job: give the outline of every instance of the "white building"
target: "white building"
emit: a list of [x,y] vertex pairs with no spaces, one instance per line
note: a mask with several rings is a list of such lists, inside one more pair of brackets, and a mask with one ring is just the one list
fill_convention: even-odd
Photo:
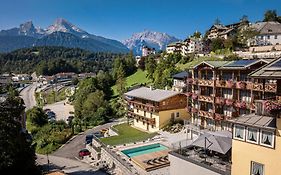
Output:
[[187,54],[194,53],[202,53],[204,49],[204,43],[202,38],[189,38],[181,42],[177,42],[169,44],[166,48],[166,52],[169,54],[170,53],[174,54],[178,53],[182,55],[182,56],[186,56]]
[[259,34],[254,37],[254,38],[249,40],[248,42],[248,46],[258,46],[273,45],[277,45],[281,44],[281,24],[277,22],[275,22],[271,21],[273,22],[259,22],[251,25],[252,28],[256,30]]
[[150,48],[147,46],[143,46],[142,49],[142,56],[146,57],[146,56],[150,55],[154,55],[156,52],[155,48]]

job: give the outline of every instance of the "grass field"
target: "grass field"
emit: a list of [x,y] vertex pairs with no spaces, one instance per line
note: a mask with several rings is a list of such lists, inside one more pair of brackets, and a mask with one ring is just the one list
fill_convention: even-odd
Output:
[[146,140],[146,139],[154,137],[157,133],[147,133],[136,129],[130,126],[126,123],[122,124],[114,126],[114,127],[118,132],[118,136],[114,136],[105,138],[101,138],[101,141],[106,144],[109,145],[119,145],[127,143],[132,143],[134,142]]
[[201,57],[197,58],[194,58],[194,60],[185,64],[177,64],[176,66],[180,68],[182,70],[188,69],[193,67],[203,61],[211,60],[213,61],[222,60],[221,58],[213,57]]
[[[127,87],[129,87],[140,84],[149,84],[151,83],[149,79],[146,76],[146,71],[143,71],[139,69],[135,73],[131,75],[126,78],[126,83]],[[116,95],[118,95],[116,87],[116,85],[115,85],[113,86],[112,87],[114,97]]]

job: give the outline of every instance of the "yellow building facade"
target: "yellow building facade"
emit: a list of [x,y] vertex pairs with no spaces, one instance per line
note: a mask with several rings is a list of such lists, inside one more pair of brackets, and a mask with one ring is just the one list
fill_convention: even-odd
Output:
[[[245,138],[245,140],[241,139],[235,139],[235,127],[234,129],[232,145],[232,167],[231,174],[234,175],[276,175],[281,174],[280,170],[281,166],[281,119],[276,117],[276,131],[268,131],[274,133],[272,140],[272,144],[268,145],[262,143],[264,139],[262,133],[266,132],[268,128],[263,129],[263,128],[258,129],[257,143],[252,143]],[[252,128],[252,126],[248,126],[250,127],[245,127],[245,137],[247,137],[247,128]]]

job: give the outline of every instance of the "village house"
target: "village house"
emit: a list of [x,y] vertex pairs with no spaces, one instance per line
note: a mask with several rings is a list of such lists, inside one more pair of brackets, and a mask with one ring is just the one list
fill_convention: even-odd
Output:
[[142,49],[142,56],[145,57],[147,56],[156,54],[156,52],[155,48],[151,48],[147,46],[143,46]]
[[171,121],[181,120],[185,120],[189,119],[189,115],[186,111],[186,105],[187,103],[185,95],[178,92],[167,90],[156,89],[145,87],[140,87],[140,88],[132,90],[124,94],[128,106],[127,108],[128,116],[133,119],[133,126],[139,129],[144,130],[150,132],[157,132],[165,126]]

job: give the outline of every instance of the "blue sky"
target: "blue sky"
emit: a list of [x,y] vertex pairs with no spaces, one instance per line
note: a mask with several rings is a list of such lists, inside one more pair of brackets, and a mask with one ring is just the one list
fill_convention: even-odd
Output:
[[279,15],[281,15],[281,0],[43,0],[1,0],[0,7],[0,29],[6,29],[17,26],[25,21],[32,20],[35,26],[40,26],[45,28],[52,23],[56,18],[61,17],[66,19],[74,24],[90,33],[119,40],[123,40],[130,37],[133,33],[142,31],[146,29],[155,31],[164,32],[182,39],[191,34],[196,30],[204,32],[210,27],[216,18],[219,18],[222,23],[226,24],[238,21],[244,13],[252,21],[262,20],[264,12],[269,9],[276,9]]

